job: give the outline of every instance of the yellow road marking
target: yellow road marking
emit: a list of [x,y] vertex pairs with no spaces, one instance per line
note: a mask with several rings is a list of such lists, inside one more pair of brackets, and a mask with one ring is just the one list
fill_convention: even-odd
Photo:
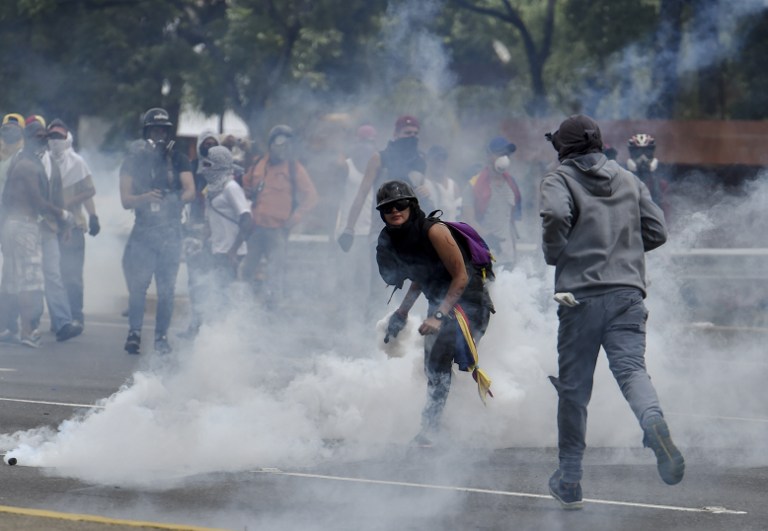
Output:
[[121,525],[130,527],[145,528],[150,528],[162,530],[189,531],[228,531],[222,529],[176,524],[167,524],[155,522],[115,519],[93,515],[70,513],[66,513],[54,511],[35,509],[22,508],[6,506],[0,506],[0,513],[27,516],[32,516],[44,518],[95,523],[100,523],[112,525]]

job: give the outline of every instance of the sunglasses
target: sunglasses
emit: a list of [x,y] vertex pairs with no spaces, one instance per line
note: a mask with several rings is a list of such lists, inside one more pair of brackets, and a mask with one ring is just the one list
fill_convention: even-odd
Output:
[[411,200],[407,199],[401,199],[384,205],[379,208],[380,211],[385,214],[389,214],[396,210],[396,211],[401,212],[407,209],[411,205]]

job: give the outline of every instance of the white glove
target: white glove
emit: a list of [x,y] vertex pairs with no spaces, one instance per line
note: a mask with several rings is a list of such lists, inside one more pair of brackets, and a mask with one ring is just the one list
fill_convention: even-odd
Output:
[[572,293],[568,292],[562,293],[554,293],[554,300],[559,304],[563,306],[571,307],[575,307],[576,305],[581,304],[575,298]]
[[61,218],[62,222],[68,225],[72,223],[74,218],[73,214],[69,211],[65,209],[63,209]]

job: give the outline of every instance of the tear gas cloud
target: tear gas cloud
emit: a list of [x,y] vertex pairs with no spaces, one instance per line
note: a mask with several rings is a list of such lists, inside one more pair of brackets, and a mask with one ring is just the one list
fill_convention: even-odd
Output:
[[[311,308],[312,312],[295,320],[290,312],[273,314],[232,292],[230,313],[210,318],[193,345],[182,345],[166,359],[154,359],[97,408],[57,426],[0,436],[0,445],[25,465],[47,467],[58,473],[98,483],[154,487],[179,478],[214,471],[240,471],[263,467],[294,469],[330,461],[377,457],[410,440],[418,430],[426,387],[421,340],[416,331],[424,306],[418,305],[396,343],[383,347],[384,320],[390,310],[383,287],[372,296],[377,326],[361,318],[365,308],[344,308],[348,296],[366,299],[363,287],[345,282],[358,264],[346,262],[347,256],[323,247],[308,260],[300,256],[288,267],[289,308]],[[762,177],[743,196],[726,195],[708,211],[680,202],[677,229],[666,246],[648,255],[649,309],[647,364],[679,446],[707,448],[710,456],[737,450],[744,463],[764,462],[755,442],[765,437],[764,386],[755,375],[755,367],[764,368],[759,342],[744,337],[724,354],[719,337],[689,325],[698,318],[691,306],[692,291],[702,297],[711,284],[690,284],[689,257],[717,229],[723,241],[746,237],[739,221],[765,220],[766,185]],[[539,250],[524,251],[516,269],[499,272],[491,290],[497,311],[479,347],[481,365],[493,380],[494,398],[483,408],[470,375],[456,372],[444,417],[447,438],[459,446],[489,451],[511,447],[551,447],[556,445],[556,394],[546,376],[556,374],[556,305],[552,299],[553,269],[545,267]],[[451,164],[457,169],[482,160],[484,139],[497,135],[496,122],[484,128],[457,128],[450,124],[461,112],[450,108],[453,79],[441,41],[422,24],[437,4],[414,1],[389,10],[391,21],[383,37],[409,73],[424,80],[430,120],[425,120],[421,149],[438,142],[453,146]],[[124,290],[119,261],[132,218],[118,205],[116,162],[93,164],[99,189],[97,204],[104,221],[105,233],[88,245],[86,268],[86,307],[92,311],[119,311]],[[601,357],[590,412],[588,446],[640,447],[641,432]],[[397,114],[414,109],[386,110],[384,95],[370,91],[350,100],[358,115],[378,124],[386,137]],[[514,159],[512,171],[525,176],[529,169]],[[523,242],[538,242],[533,228],[523,235]],[[537,225],[534,207],[528,213],[530,227]],[[461,475],[461,461],[452,462],[455,475]],[[177,311],[176,326],[183,326],[184,315]],[[736,389],[730,393],[712,393],[713,389]],[[533,180],[523,186],[536,193]],[[179,291],[184,292],[184,277],[180,274]]]

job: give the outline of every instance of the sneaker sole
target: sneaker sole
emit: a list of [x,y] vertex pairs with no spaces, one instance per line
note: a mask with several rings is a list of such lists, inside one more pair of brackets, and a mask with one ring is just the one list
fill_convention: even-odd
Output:
[[583,501],[565,502],[550,486],[549,490],[550,494],[555,500],[559,502],[562,508],[566,510],[578,510],[583,509]]
[[647,443],[657,457],[657,470],[662,480],[669,485],[674,485],[679,483],[683,479],[685,467],[684,459],[681,453],[672,442],[668,427],[663,420],[651,424],[646,427]]

